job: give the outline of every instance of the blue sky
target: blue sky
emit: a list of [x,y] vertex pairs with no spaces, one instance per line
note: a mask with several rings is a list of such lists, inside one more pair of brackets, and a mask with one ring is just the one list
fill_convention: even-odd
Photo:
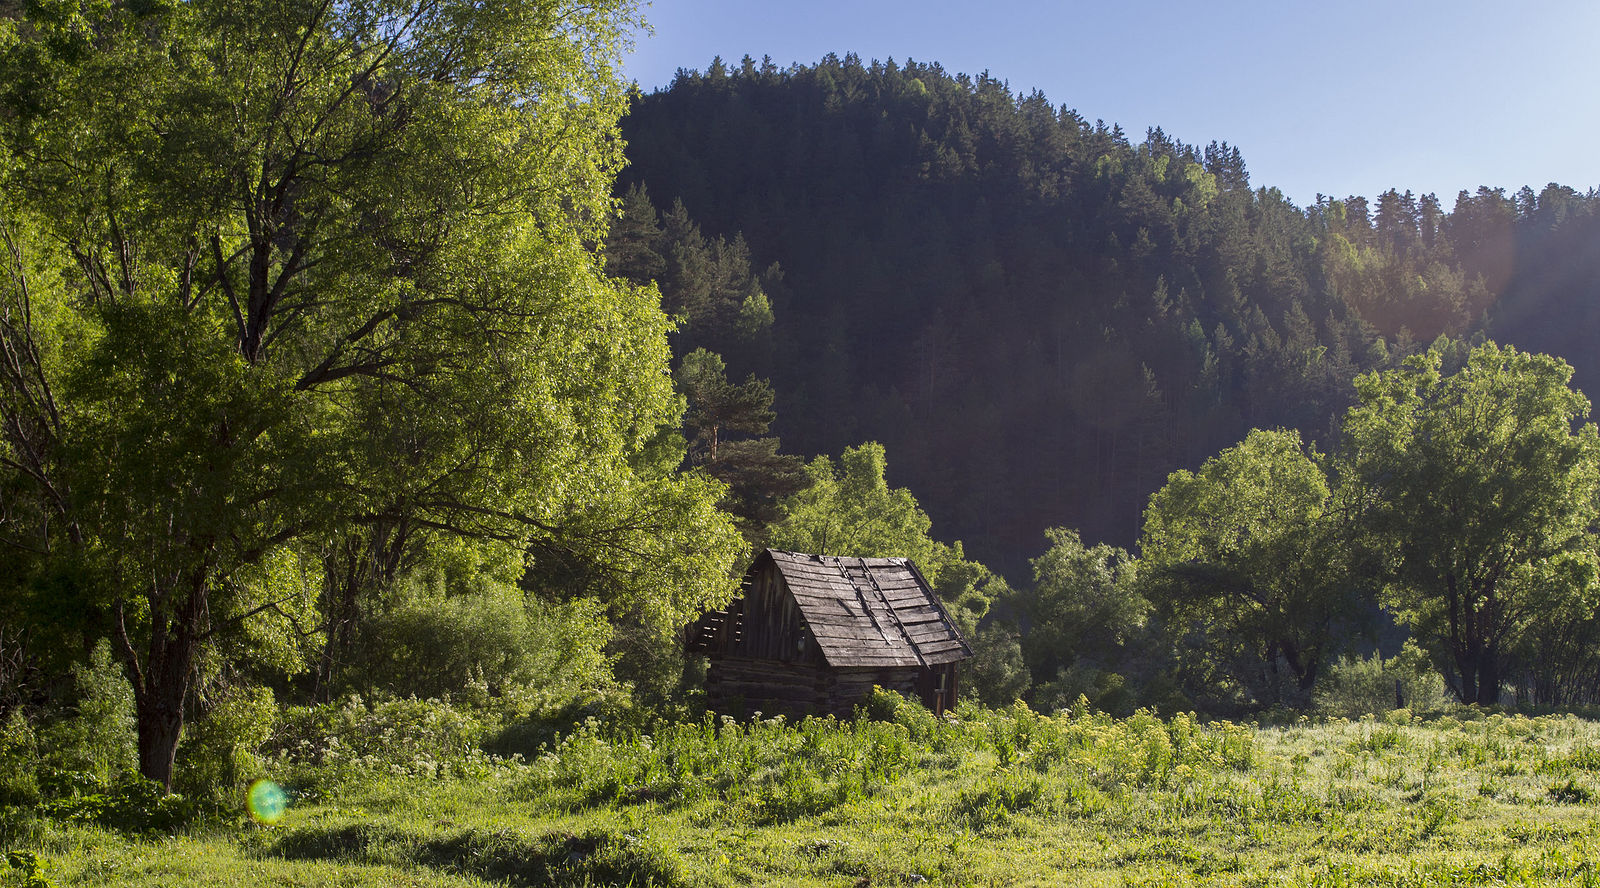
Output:
[[640,35],[625,72],[647,91],[667,85],[678,67],[703,69],[716,54],[730,62],[769,55],[780,67],[853,51],[864,59],[936,61],[952,72],[989,73],[1019,91],[1042,90],[1052,102],[1121,126],[1135,138],[1157,124],[1185,143],[1231,142],[1243,152],[1254,185],[1275,185],[1302,206],[1321,194],[1373,196],[1390,187],[1437,193],[1448,209],[1460,188],[1534,186],[1554,181],[1583,190],[1600,185],[1600,56],[1592,46],[1600,31],[1600,2],[1414,0],[1144,2],[1108,0],[1092,3],[1003,0],[955,2],[656,0],[644,10],[654,36]]

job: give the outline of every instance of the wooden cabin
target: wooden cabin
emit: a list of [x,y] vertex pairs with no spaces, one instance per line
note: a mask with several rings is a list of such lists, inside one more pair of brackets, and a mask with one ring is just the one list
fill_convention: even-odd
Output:
[[708,613],[687,629],[687,650],[710,655],[707,689],[711,707],[719,712],[849,716],[875,685],[917,698],[938,715],[955,705],[958,664],[972,653],[925,579],[909,559],[821,556],[767,549],[756,558],[743,578],[742,593],[726,610]]

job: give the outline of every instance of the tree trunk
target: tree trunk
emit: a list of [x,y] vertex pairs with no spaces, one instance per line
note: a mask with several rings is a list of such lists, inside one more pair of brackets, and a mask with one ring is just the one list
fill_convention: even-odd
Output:
[[176,753],[185,719],[185,704],[195,669],[196,654],[208,611],[207,571],[201,567],[186,583],[188,590],[176,611],[166,609],[178,590],[150,596],[151,614],[150,640],[145,660],[141,663],[130,640],[122,607],[116,607],[115,630],[134,692],[140,773],[171,791]]
[[168,689],[163,688],[153,695],[142,695],[149,701],[137,707],[138,752],[140,773],[147,778],[159,783],[170,793],[172,788],[176,754],[181,736],[184,719],[183,695],[187,688],[180,691],[176,700],[172,700]]
[[1499,703],[1500,680],[1498,658],[1494,648],[1490,647],[1479,652],[1478,660],[1477,701],[1480,705],[1493,705]]
[[1463,703],[1472,703],[1478,699],[1477,664],[1474,658],[1466,652],[1458,650],[1455,655],[1457,670],[1460,680],[1460,698]]

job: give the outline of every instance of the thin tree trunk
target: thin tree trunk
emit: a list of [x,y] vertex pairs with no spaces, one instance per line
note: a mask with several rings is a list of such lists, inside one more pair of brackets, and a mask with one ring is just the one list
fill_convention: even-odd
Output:
[[365,600],[388,588],[400,571],[410,535],[410,523],[404,518],[383,518],[373,521],[365,538],[350,536],[339,550],[324,560],[326,578],[323,599],[326,628],[326,638],[318,664],[312,693],[315,700],[326,701],[331,694],[338,666],[354,646]]
[[1460,681],[1460,696],[1463,703],[1474,703],[1478,699],[1477,665],[1474,658],[1467,652],[1457,647],[1454,656]]
[[1478,673],[1477,702],[1481,705],[1493,705],[1499,702],[1500,681],[1497,652],[1493,647],[1485,647],[1478,654]]

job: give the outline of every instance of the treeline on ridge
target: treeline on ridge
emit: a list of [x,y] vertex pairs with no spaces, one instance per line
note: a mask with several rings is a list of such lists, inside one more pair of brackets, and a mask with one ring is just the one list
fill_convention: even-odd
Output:
[[914,490],[945,532],[1006,573],[1021,572],[1042,527],[1064,524],[1127,546],[1135,539],[1141,505],[1170,471],[1197,464],[1254,428],[1290,427],[1324,443],[1351,402],[1356,373],[1389,368],[1435,338],[1479,335],[1571,360],[1581,389],[1600,381],[1589,359],[1600,326],[1595,321],[1597,196],[1556,185],[1509,194],[1486,188],[1448,198],[1394,191],[1297,207],[1274,187],[1253,187],[1237,147],[1185,145],[1156,128],[1141,141],[987,75],[952,75],[936,64],[829,57],[812,66],[752,62],[681,71],[670,87],[636,98],[623,123],[630,162],[618,191],[642,187],[663,211],[676,201],[710,236],[735,240],[758,267],[782,266],[765,290],[775,322],[761,348],[727,353],[730,368],[770,380],[778,398],[776,429],[794,453],[833,453],[860,440],[880,440],[893,456],[896,479]]

